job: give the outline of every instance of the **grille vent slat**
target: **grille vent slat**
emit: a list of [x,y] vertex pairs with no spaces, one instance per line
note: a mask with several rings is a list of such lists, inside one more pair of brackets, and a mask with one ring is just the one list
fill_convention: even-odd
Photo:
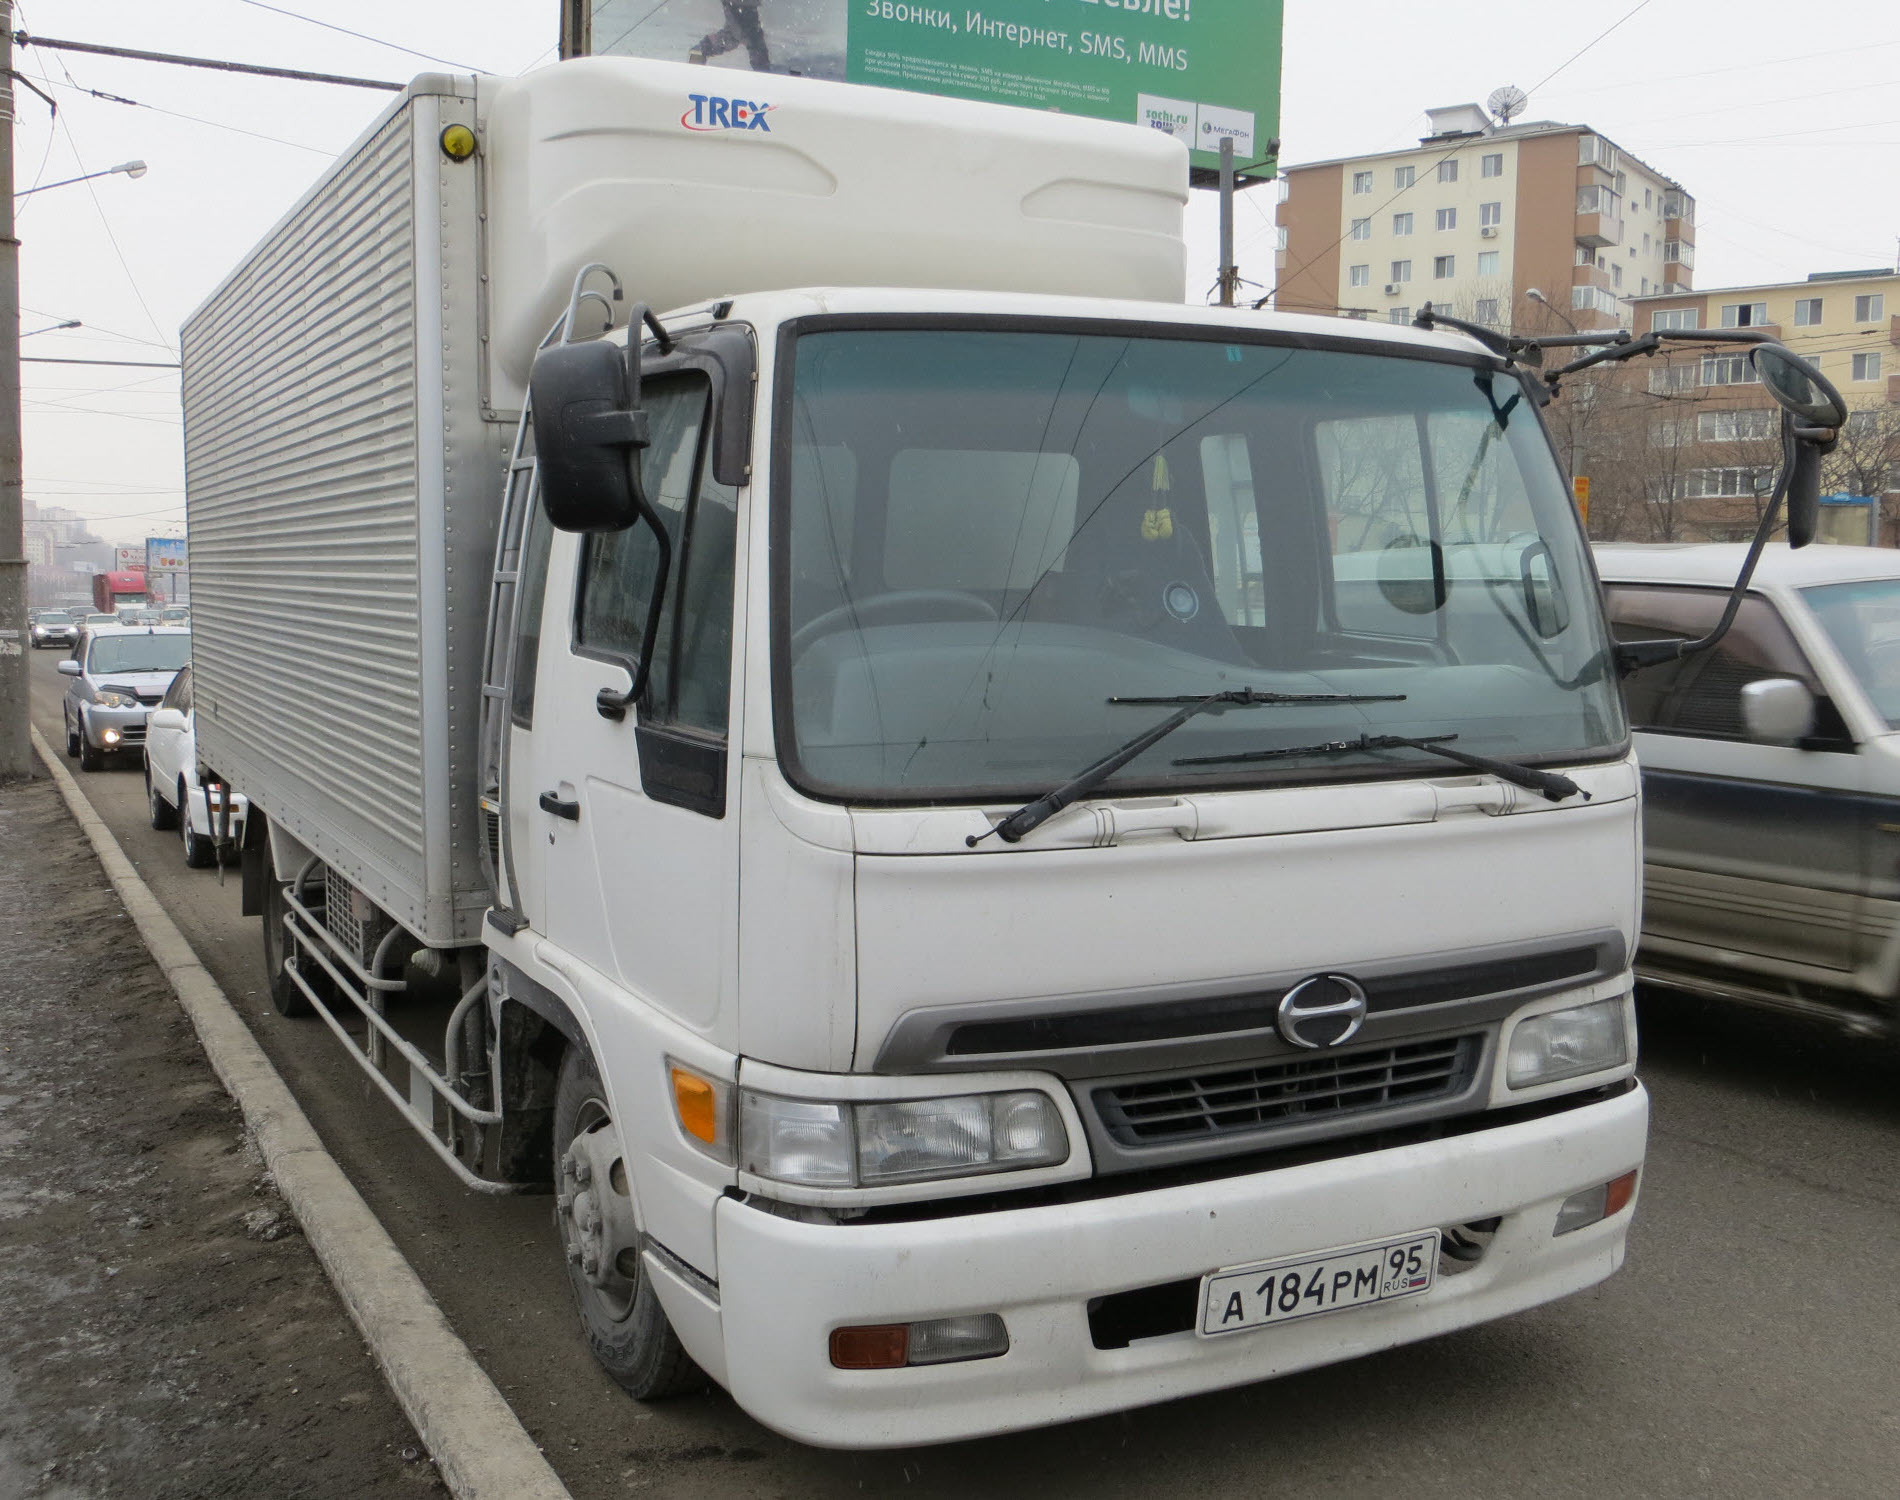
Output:
[[1264,1130],[1348,1114],[1371,1113],[1453,1097],[1467,1087],[1483,1042],[1479,1035],[1401,1044],[1340,1055],[1305,1057],[1251,1067],[1136,1081],[1095,1090],[1091,1098],[1109,1135],[1121,1145],[1140,1146]]

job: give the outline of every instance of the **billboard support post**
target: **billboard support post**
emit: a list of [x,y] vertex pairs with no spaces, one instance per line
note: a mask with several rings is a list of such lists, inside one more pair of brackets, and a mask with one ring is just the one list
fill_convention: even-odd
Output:
[[1220,144],[1219,222],[1219,268],[1220,306],[1235,307],[1239,277],[1234,258],[1235,163],[1233,138],[1223,135]]

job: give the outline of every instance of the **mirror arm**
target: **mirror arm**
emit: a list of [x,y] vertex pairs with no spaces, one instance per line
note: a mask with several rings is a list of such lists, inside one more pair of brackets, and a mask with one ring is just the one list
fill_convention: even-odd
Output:
[[616,721],[624,720],[627,710],[641,699],[648,683],[660,617],[664,608],[672,558],[672,543],[663,523],[640,488],[637,492],[641,521],[653,531],[660,553],[653,592],[648,608],[640,655],[632,671],[630,685],[624,693],[617,693],[609,688],[598,689],[595,706],[602,717]]
[[1704,652],[1718,645],[1728,632],[1779,517],[1793,467],[1793,445],[1795,441],[1790,424],[1783,423],[1783,461],[1777,483],[1719,621],[1707,635],[1697,640],[1654,640],[1623,642],[1616,645],[1614,653],[1619,676],[1627,676],[1638,670]]

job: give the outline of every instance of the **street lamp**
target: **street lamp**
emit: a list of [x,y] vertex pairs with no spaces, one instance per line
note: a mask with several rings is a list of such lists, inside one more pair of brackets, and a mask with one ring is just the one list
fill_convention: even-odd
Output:
[[74,319],[60,322],[38,329],[22,332],[19,336],[23,338],[48,332],[68,330],[83,326],[81,320]]
[[133,178],[143,177],[149,169],[144,160],[131,160],[99,171],[40,185],[14,193],[16,198],[57,187],[115,174],[123,174]]
[[1537,287],[1526,288],[1526,297],[1543,305],[1552,313],[1565,323],[1573,334],[1580,331],[1570,318],[1544,295]]

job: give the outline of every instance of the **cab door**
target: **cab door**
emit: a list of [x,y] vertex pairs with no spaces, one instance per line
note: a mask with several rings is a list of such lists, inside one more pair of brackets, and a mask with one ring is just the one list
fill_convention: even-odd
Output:
[[[737,819],[728,817],[728,752],[732,695],[737,494],[713,479],[707,457],[712,389],[703,372],[649,375],[643,393],[651,440],[641,457],[645,491],[666,528],[670,559],[645,523],[617,533],[560,536],[553,542],[535,688],[533,743],[513,799],[542,861],[543,905],[535,924],[548,940],[690,1027],[707,1029],[732,989],[737,919]],[[644,651],[650,658],[648,682],[638,702],[622,702]],[[645,633],[655,591],[664,599],[650,648]]]
[[[1769,598],[1745,597],[1727,638],[1712,651],[1635,673],[1625,681],[1625,696],[1643,770],[1645,861],[1644,940],[1693,945],[1719,965],[1744,955],[1838,973],[1852,968],[1862,900],[1865,764],[1821,678]],[[1611,584],[1606,594],[1618,638],[1699,637],[1715,625],[1726,603],[1727,590]],[[1740,691],[1745,684],[1775,676],[1803,680],[1817,699],[1815,734],[1799,747],[1753,742],[1742,721]]]

